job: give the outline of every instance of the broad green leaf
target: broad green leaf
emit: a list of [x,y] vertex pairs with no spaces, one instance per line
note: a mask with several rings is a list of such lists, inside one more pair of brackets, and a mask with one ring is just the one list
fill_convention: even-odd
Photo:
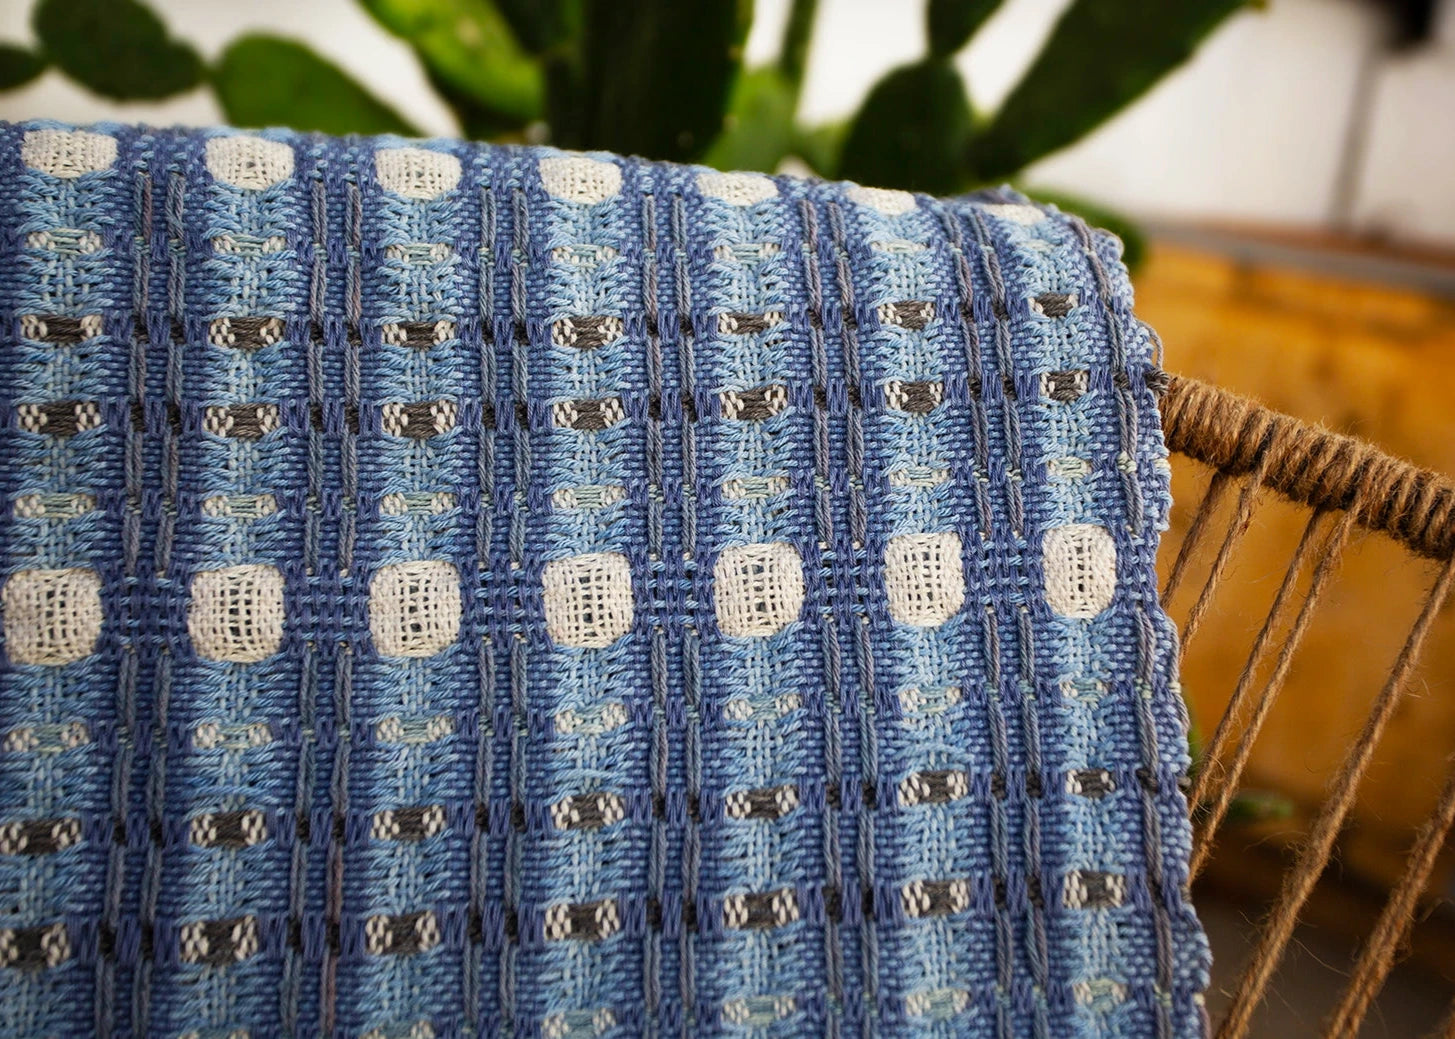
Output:
[[873,87],[854,119],[843,149],[839,175],[868,185],[949,194],[963,189],[969,177],[963,161],[973,122],[962,79],[948,59],[932,58],[891,71]]
[[213,74],[213,87],[228,120],[238,126],[284,125],[300,130],[337,134],[418,133],[396,111],[369,93],[345,72],[301,43],[267,35],[247,35],[234,40],[221,55]]
[[703,154],[720,133],[733,80],[741,61],[742,47],[751,14],[751,0],[636,0],[587,0],[584,31],[574,66],[552,72],[551,120],[556,143],[571,147],[600,148],[657,159],[690,160]]
[[186,43],[172,39],[162,21],[149,8],[136,0],[40,0],[32,13],[33,27],[50,61],[76,82],[100,95],[119,100],[148,100],[166,97],[195,87],[202,80],[203,66],[197,52]]
[[776,67],[764,67],[745,72],[738,77],[721,134],[701,161],[722,170],[751,170],[773,172],[794,147],[794,92]]
[[13,89],[22,86],[36,78],[47,67],[44,58],[33,52],[15,45],[0,43],[0,90]]
[[846,120],[809,127],[800,127],[796,129],[792,153],[800,158],[820,176],[834,179],[839,176],[840,159],[850,126]]
[[1245,4],[1243,0],[1075,0],[1061,17],[1037,58],[990,123],[972,142],[970,162],[981,180],[996,180],[1008,176],[1041,157],[1074,142],[1128,104],[1192,55],[1197,44],[1218,24]]
[[363,0],[364,5],[385,28],[411,43],[434,77],[484,108],[520,125],[539,117],[543,108],[543,80],[539,64],[521,48],[504,17],[490,0]]
[[791,85],[796,99],[800,88],[807,62],[809,47],[812,40],[818,0],[792,0],[782,36],[778,66],[786,81]]
[[1001,0],[929,0],[927,11],[927,32],[931,53],[937,56],[953,55],[965,46],[974,34],[1000,5]]
[[583,19],[583,0],[496,0],[497,6],[523,47],[534,54],[541,54],[551,50],[569,46],[579,37]]
[[433,88],[454,112],[463,135],[472,140],[493,140],[501,138],[519,137],[522,125],[518,119],[496,112],[442,78],[431,67],[425,66],[425,74]]
[[543,61],[546,83],[546,120],[549,127],[551,143],[561,147],[583,148],[594,114],[592,107],[583,101],[583,71],[579,60],[573,53],[551,56]]
[[1123,242],[1123,261],[1129,270],[1134,273],[1139,269],[1146,255],[1147,244],[1145,236],[1138,225],[1126,215],[1076,195],[1037,188],[1026,191],[1039,201],[1053,203],[1066,212],[1075,214],[1091,225],[1115,234]]

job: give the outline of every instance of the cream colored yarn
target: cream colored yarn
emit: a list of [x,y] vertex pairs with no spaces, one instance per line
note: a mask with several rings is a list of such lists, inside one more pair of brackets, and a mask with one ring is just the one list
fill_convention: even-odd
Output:
[[462,612],[459,572],[452,562],[437,560],[419,560],[381,566],[372,578],[369,596],[369,621],[375,647],[382,656],[425,658],[441,652],[457,640]]
[[4,626],[6,651],[12,661],[19,664],[60,665],[84,658],[94,652],[103,626],[100,577],[95,570],[88,568],[20,571],[9,578],[3,589]]
[[258,662],[277,652],[281,645],[284,628],[284,577],[276,567],[262,564],[247,564],[197,573],[193,580],[188,615],[189,634],[198,655],[207,659],[244,663]]
[[1095,617],[1110,605],[1116,589],[1116,545],[1106,528],[1091,524],[1069,524],[1048,530],[1043,541],[1043,562],[1047,601],[1053,611],[1063,616],[1084,619]]
[[723,550],[714,566],[716,611],[718,626],[723,633],[735,637],[765,637],[779,631],[799,618],[805,596],[802,561],[796,549],[783,541],[729,547]]
[[906,534],[891,538],[886,549],[884,576],[890,616],[900,623],[922,627],[933,627],[945,623],[959,611],[964,601],[966,588],[959,535],[952,532]]
[[543,596],[547,631],[552,640],[561,645],[584,648],[601,648],[611,644],[630,630],[634,614],[634,607],[629,560],[621,553],[604,552],[583,554],[547,562],[543,572]]

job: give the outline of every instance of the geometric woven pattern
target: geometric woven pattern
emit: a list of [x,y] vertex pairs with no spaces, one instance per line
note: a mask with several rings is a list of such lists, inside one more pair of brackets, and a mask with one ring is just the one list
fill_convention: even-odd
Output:
[[1197,1035],[1208,952],[1187,897],[1186,747],[1173,630],[1155,598],[1153,559],[1169,502],[1152,335],[1135,319],[1116,240],[1005,191],[951,202],[848,185],[455,142],[39,125],[0,126],[0,1034],[220,1036],[677,1035]]
[[284,581],[282,573],[273,566],[254,564],[198,572],[194,577],[189,600],[188,625],[195,652],[202,658],[250,663],[263,660],[279,651],[284,627]]
[[458,572],[452,563],[435,559],[381,565],[376,571],[370,584],[369,601],[370,628],[377,653],[389,657],[431,657],[449,648],[458,639],[462,607]]
[[885,555],[885,579],[887,606],[891,617],[899,623],[932,628],[944,624],[959,613],[966,597],[961,544],[958,534],[952,533],[916,533],[895,535],[888,543]]

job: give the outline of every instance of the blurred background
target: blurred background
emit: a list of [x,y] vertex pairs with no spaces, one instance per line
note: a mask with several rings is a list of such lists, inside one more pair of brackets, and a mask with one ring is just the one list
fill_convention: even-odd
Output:
[[[149,0],[0,0],[0,118],[292,126],[334,132],[393,132],[551,143],[949,193],[1006,181],[1124,235],[1142,317],[1162,334],[1168,369],[1258,397],[1275,408],[1366,439],[1442,474],[1455,468],[1455,0],[799,0]],[[1254,753],[1241,796],[1196,893],[1217,954],[1213,1011],[1236,975],[1252,931],[1349,740],[1354,738],[1430,581],[1429,567],[1372,536],[1349,551]],[[1455,737],[1455,610],[1445,608],[1414,684],[1386,737],[1254,1034],[1313,1035],[1400,868],[1416,828],[1435,802]],[[1215,726],[1307,515],[1270,500],[1261,510],[1185,663],[1184,684],[1199,735]],[[1447,847],[1400,963],[1362,1035],[1422,1035],[1441,1017],[1455,991],[1455,854]],[[1174,546],[1209,479],[1190,462],[1175,460]]]

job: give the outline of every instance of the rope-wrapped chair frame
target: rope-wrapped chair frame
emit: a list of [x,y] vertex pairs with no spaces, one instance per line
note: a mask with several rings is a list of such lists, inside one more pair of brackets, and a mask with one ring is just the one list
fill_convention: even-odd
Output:
[[[1170,601],[1188,575],[1190,562],[1213,532],[1214,518],[1230,490],[1238,489],[1232,515],[1182,627],[1183,651],[1196,635],[1244,532],[1248,529],[1261,492],[1270,489],[1311,512],[1275,596],[1255,636],[1223,714],[1199,756],[1190,791],[1196,830],[1189,877],[1194,881],[1206,867],[1257,738],[1289,674],[1294,657],[1356,526],[1391,538],[1413,554],[1441,562],[1439,571],[1355,739],[1350,742],[1261,926],[1223,1019],[1215,1023],[1220,1039],[1246,1036],[1307,902],[1327,865],[1382,735],[1406,689],[1438,613],[1455,580],[1455,483],[1358,440],[1314,426],[1198,380],[1175,376],[1167,378],[1161,406],[1168,449],[1211,468],[1213,474],[1172,565],[1162,596]],[[1451,754],[1445,787],[1405,856],[1403,871],[1359,952],[1346,986],[1324,1026],[1326,1036],[1356,1035],[1415,923],[1421,898],[1455,818],[1455,756]],[[1454,1004],[1434,1035],[1455,1036]]]

